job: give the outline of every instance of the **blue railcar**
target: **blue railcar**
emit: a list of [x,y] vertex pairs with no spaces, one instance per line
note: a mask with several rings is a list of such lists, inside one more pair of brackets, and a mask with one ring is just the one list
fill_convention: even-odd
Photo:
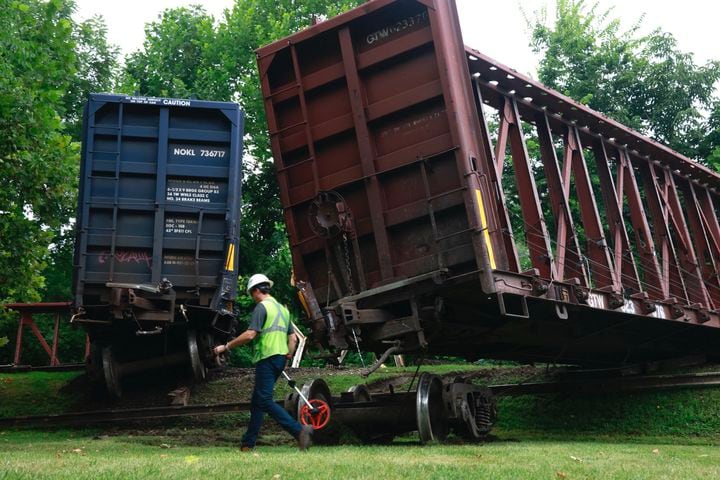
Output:
[[76,313],[72,320],[86,328],[92,341],[89,370],[105,380],[111,394],[121,395],[120,377],[135,371],[187,363],[198,381],[204,377],[207,365],[212,362],[211,347],[231,335],[235,323],[234,306],[237,291],[239,218],[241,201],[243,113],[236,103],[104,94],[92,94],[85,108],[73,284]]

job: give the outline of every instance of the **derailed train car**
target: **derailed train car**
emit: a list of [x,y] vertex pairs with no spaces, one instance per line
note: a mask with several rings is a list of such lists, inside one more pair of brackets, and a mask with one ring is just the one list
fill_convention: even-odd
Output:
[[122,376],[142,370],[188,365],[197,381],[204,378],[207,367],[215,361],[210,348],[234,334],[237,279],[243,124],[243,114],[237,104],[192,100],[100,94],[92,94],[85,111],[73,284],[76,310],[71,321],[85,328],[91,339],[90,372],[104,380],[110,393],[120,397]]
[[[257,50],[258,64],[295,274],[311,320],[315,340],[332,352],[347,350],[375,351],[383,360],[390,354],[408,352],[606,367],[696,355],[715,358],[720,351],[720,226],[717,213],[719,176],[703,166],[463,45],[456,8],[450,0],[372,0],[353,10]],[[535,159],[528,154],[528,130],[541,150]]]

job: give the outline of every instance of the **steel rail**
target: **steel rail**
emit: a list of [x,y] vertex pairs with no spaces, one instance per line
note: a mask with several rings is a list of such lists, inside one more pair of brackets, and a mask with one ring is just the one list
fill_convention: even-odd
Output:
[[577,393],[581,394],[594,393],[600,393],[637,392],[659,390],[670,390],[688,388],[707,388],[720,386],[720,372],[704,372],[702,373],[624,377],[600,378],[524,383],[500,385],[493,385],[489,387],[496,396],[513,396],[564,393]]
[[[625,393],[658,390],[668,390],[694,388],[708,388],[720,386],[720,371],[686,374],[599,378],[526,383],[490,385],[488,388],[497,396],[511,396],[565,393],[587,394],[592,393]],[[170,406],[127,409],[100,410],[57,414],[0,418],[0,428],[75,426],[83,426],[144,420],[155,420],[193,416],[217,415],[249,411],[251,407],[250,401],[230,403],[206,404],[182,406]],[[388,405],[389,400],[394,399],[401,401],[414,398],[415,392],[373,394],[373,401],[349,403],[337,402],[331,407],[335,410],[351,410],[373,408],[381,408]],[[282,406],[284,401],[276,402]]]
[[91,425],[117,422],[160,419],[181,417],[235,413],[250,410],[250,402],[237,402],[235,403],[205,404],[184,406],[180,405],[174,406],[152,407],[132,409],[118,409],[43,415],[0,418],[0,428],[19,427]]
[[0,373],[24,373],[33,371],[52,372],[77,371],[83,370],[87,367],[85,363],[73,363],[71,364],[65,364],[49,366],[11,365],[0,365]]

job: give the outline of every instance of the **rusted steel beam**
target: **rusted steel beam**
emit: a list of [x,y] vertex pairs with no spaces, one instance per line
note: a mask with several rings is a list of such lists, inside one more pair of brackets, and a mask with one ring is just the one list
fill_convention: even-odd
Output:
[[662,279],[663,291],[667,298],[674,297],[684,302],[688,301],[687,291],[679,267],[675,246],[670,233],[668,213],[665,205],[661,199],[662,193],[655,170],[654,164],[648,160],[635,157],[635,164],[643,181],[645,196],[651,214],[651,218],[654,229],[654,240],[660,244],[662,267]]
[[508,138],[510,123],[505,114],[505,110],[504,108],[500,110],[500,118],[495,149],[495,161],[496,167],[501,179],[504,166],[507,149]]
[[[556,227],[557,236],[555,262],[559,280],[578,278],[585,287],[590,285],[584,263],[581,258],[581,251],[572,218],[567,191],[560,169],[549,123],[546,115],[538,114],[536,118],[536,124],[542,162],[548,186],[548,194],[550,198],[551,206]],[[567,167],[572,163],[566,161]]]
[[513,99],[506,98],[503,115],[509,126],[508,136],[510,143],[517,188],[521,206],[521,211],[526,227],[526,236],[532,264],[540,273],[541,277],[551,279],[557,278],[551,245],[532,169],[516,104]]
[[[706,233],[706,237],[711,248],[713,261],[713,266],[718,277],[718,289],[711,288],[711,294],[720,296],[720,225],[716,217],[710,192],[706,189],[697,189],[690,183],[691,189],[697,202],[698,212]],[[720,308],[720,304],[716,302],[715,309]],[[714,280],[709,282],[714,285]]]
[[568,128],[566,139],[566,148],[572,151],[572,167],[578,201],[584,230],[586,235],[588,256],[591,262],[591,280],[596,288],[611,288],[613,292],[621,293],[621,285],[613,275],[614,270],[605,238],[600,217],[583,151],[583,147],[576,127]]
[[[56,366],[62,364],[57,354],[59,339],[59,331],[60,313],[70,314],[72,302],[39,302],[37,303],[18,303],[6,304],[5,308],[16,311],[20,314],[20,318],[16,335],[16,339],[14,357],[13,361],[15,365],[20,365],[22,354],[22,345],[25,327],[28,327],[36,338],[41,346],[48,356],[50,366]],[[42,314],[44,313],[53,314],[53,337],[52,346],[49,345],[35,323],[33,317],[34,314]]]
[[614,279],[626,290],[637,293],[643,290],[641,286],[640,279],[632,250],[623,214],[624,200],[624,175],[619,175],[617,188],[614,182],[604,141],[598,140],[593,145],[593,150],[606,212],[610,234],[613,241]]
[[344,28],[339,31],[339,38],[351,106],[354,118],[355,130],[363,173],[366,179],[367,187],[367,194],[373,228],[373,234],[379,261],[380,273],[383,280],[388,280],[394,276],[392,260],[386,227],[383,215],[384,209],[378,179],[375,174],[374,154],[367,123],[365,104],[351,36],[349,28]]
[[695,193],[695,189],[691,183],[680,178],[676,183],[682,193],[685,200],[685,211],[686,211],[691,233],[690,237],[693,241],[697,255],[697,260],[701,273],[701,280],[704,284],[710,301],[709,308],[714,309],[720,308],[720,278],[717,261],[720,257],[720,250],[717,245],[714,246],[705,223],[699,207],[700,201]]
[[663,287],[662,276],[654,242],[636,178],[634,169],[627,153],[624,149],[618,149],[618,184],[623,183],[625,196],[627,197],[631,223],[634,231],[635,245],[638,252],[643,274],[643,289],[651,299],[662,300],[667,298],[668,294]]
[[[667,206],[668,213],[676,234],[678,253],[678,260],[686,287],[690,303],[703,305],[706,309],[712,304],[698,263],[698,255],[696,251],[695,242],[689,231],[674,179],[668,167],[662,169],[665,187],[667,192],[663,199]],[[686,205],[685,209],[689,211],[693,209],[695,205]],[[700,241],[703,236],[695,237],[696,241]]]
[[702,215],[703,221],[713,241],[714,245],[720,253],[720,222],[719,222],[715,212],[714,202],[710,193],[706,188],[696,189],[694,188],[699,207]]
[[[278,129],[278,121],[271,97],[266,96],[263,102],[267,121],[270,133],[270,142],[273,153],[273,159],[276,170],[276,178],[278,178],[280,199],[283,206],[283,215],[289,239],[291,245],[300,240],[292,208],[288,207],[291,203],[290,194],[291,187],[289,179],[289,173],[282,154],[281,141],[280,136],[276,133]],[[275,57],[275,54],[259,59],[260,82],[264,93],[271,90],[268,71]],[[300,256],[296,257],[293,263],[295,275],[299,278],[308,278],[308,273],[305,264]],[[317,177],[316,168],[313,161],[313,175]]]
[[[475,108],[470,75],[462,46],[454,42],[437,42],[435,52],[448,118],[453,119],[448,125],[454,143],[458,148],[455,154],[458,172],[462,172],[467,189],[464,193],[467,217],[469,227],[473,232],[472,243],[476,261],[480,274],[480,282],[484,293],[495,293],[496,287],[492,273],[497,267],[496,257],[497,237],[492,237],[490,232],[500,232],[497,215],[493,213],[504,207],[497,205],[495,196],[491,194],[489,180],[492,171],[488,164],[493,160],[487,157],[479,144],[476,134],[480,129],[480,118]],[[462,38],[456,6],[453,2],[433,2],[434,6],[427,9],[433,38]]]
[[[496,204],[500,206],[497,210],[500,232],[496,232],[502,237],[495,241],[503,246],[503,254],[497,266],[499,269],[520,272],[520,264],[517,249],[513,237],[512,225],[506,205],[504,192],[502,186],[502,175],[498,171],[484,109],[484,104],[480,88],[475,77],[473,81],[473,90],[475,94],[475,103],[478,113],[480,124],[480,145],[488,161],[487,165],[490,172],[489,181],[496,198]],[[506,145],[502,149],[504,157]]]

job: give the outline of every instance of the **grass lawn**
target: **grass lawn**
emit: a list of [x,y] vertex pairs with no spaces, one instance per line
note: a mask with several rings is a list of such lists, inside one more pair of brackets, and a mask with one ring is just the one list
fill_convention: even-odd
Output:
[[80,372],[31,372],[25,373],[0,374],[0,417],[6,417],[26,415],[37,415],[59,413],[66,410],[76,402],[77,397],[62,392],[62,388],[66,386],[68,382],[79,376]]
[[[698,390],[573,397],[568,395],[507,397],[499,400],[500,416],[494,432],[494,441],[468,445],[451,439],[448,445],[419,446],[416,435],[398,439],[390,446],[347,445],[332,447],[315,447],[303,455],[294,448],[289,437],[270,421],[264,427],[259,448],[253,453],[241,453],[237,448],[247,420],[247,413],[199,418],[183,418],[170,423],[115,426],[99,429],[51,431],[25,430],[0,431],[0,478],[65,478],[75,480],[87,478],[137,478],[168,479],[197,478],[321,479],[370,478],[374,480],[439,478],[540,479],[720,479],[720,389]],[[83,398],[77,389],[62,388],[79,374],[34,372],[25,374],[0,375],[0,416],[61,411],[68,407],[76,407]],[[235,401],[249,398],[252,380],[248,375],[222,378],[194,388],[192,402]],[[353,385],[367,381],[351,371],[331,370],[320,372],[306,370],[294,372],[299,384],[321,374],[336,395]],[[415,369],[387,368],[369,378],[372,382],[397,376],[396,389],[407,384]],[[422,369],[441,374],[479,369],[471,365],[440,365]],[[274,396],[281,399],[288,387],[280,381]],[[503,378],[503,372],[493,372],[488,378]]]
[[381,447],[371,446],[312,447],[308,453],[301,453],[291,446],[262,447],[251,453],[242,453],[236,448],[225,446],[164,446],[162,437],[137,437],[125,436],[93,438],[93,433],[63,432],[3,432],[0,436],[0,478],[52,478],[77,480],[87,478],[181,479],[185,478],[312,479],[406,479],[410,478],[505,479],[720,479],[720,451],[717,446],[643,443],[625,443],[615,440],[583,441],[499,439],[486,444],[420,446],[409,441]]

